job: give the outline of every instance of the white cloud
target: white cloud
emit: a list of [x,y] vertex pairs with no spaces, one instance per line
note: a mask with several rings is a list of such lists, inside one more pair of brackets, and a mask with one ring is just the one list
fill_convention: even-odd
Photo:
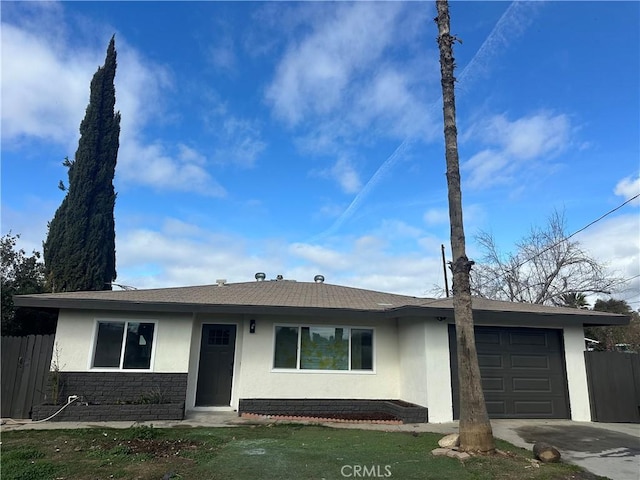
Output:
[[344,156],[336,161],[330,171],[331,176],[337,180],[345,193],[356,193],[361,187],[361,182],[357,172],[349,161]]
[[[32,16],[17,15],[14,23],[2,22],[2,141],[4,145],[19,144],[24,139],[36,138],[60,145],[73,155],[77,147],[78,129],[88,103],[90,81],[98,66],[104,62],[106,44],[99,47],[73,44],[65,34],[71,27],[60,13],[54,37],[43,27],[51,22],[51,12],[46,9],[30,9]],[[217,196],[224,195],[224,189],[218,185],[208,172],[204,155],[194,149],[187,151],[183,145],[164,145],[158,140],[146,141],[144,133],[149,123],[163,117],[164,97],[172,87],[171,74],[166,68],[146,60],[121,36],[117,36],[118,68],[116,76],[116,109],[121,112],[121,131],[116,180],[163,189],[194,192]],[[256,148],[246,144],[243,157],[250,158]]]
[[201,154],[195,150],[183,144],[178,144],[178,157],[182,163],[190,163],[196,165],[206,165],[206,158]]
[[209,57],[214,66],[220,69],[231,71],[235,71],[237,59],[230,38],[225,38],[220,44],[211,46],[209,53]]
[[232,116],[226,116],[222,124],[221,134],[219,140],[222,145],[218,147],[215,156],[216,161],[223,164],[231,164],[246,168],[250,168],[254,166],[257,160],[266,147],[266,143],[261,139],[261,134],[259,129],[253,122]]
[[405,64],[401,66],[385,65],[378,67],[373,73],[371,80],[360,88],[355,97],[354,105],[349,113],[349,118],[353,125],[365,129],[374,126],[376,131],[388,136],[393,136],[397,138],[412,137],[425,137],[431,139],[441,132],[436,127],[439,123],[439,110],[429,107],[421,91],[427,69]]
[[120,149],[121,153],[118,159],[117,179],[125,183],[144,185],[155,189],[159,189],[196,192],[207,196],[222,197],[226,195],[225,189],[217,183],[202,165],[203,157],[198,153],[190,149],[185,150],[185,146],[179,144],[176,152],[172,154],[168,151],[168,147],[159,142],[150,144],[140,144],[137,139],[126,137]]
[[470,172],[468,179],[468,185],[473,188],[486,188],[497,185],[510,183],[513,179],[512,175],[514,168],[509,166],[509,159],[502,151],[491,149],[487,149],[479,152],[474,155],[462,165],[462,170]]
[[[159,227],[134,228],[129,230],[119,229],[116,240],[118,256],[118,283],[143,288],[211,284],[218,278],[224,278],[231,282],[253,281],[255,272],[264,271],[270,279],[281,273],[287,279],[311,282],[316,274],[323,274],[328,283],[420,296],[424,296],[443,283],[438,249],[428,250],[423,249],[424,238],[415,235],[412,250],[397,252],[388,251],[388,242],[378,234],[336,239],[334,245],[307,243],[288,243],[274,239],[261,239],[254,242],[229,234],[213,233],[193,224],[168,217],[161,222]],[[403,229],[406,235],[416,234],[409,226],[391,222],[385,228]]]
[[[47,38],[2,22],[2,142],[15,142],[24,137],[33,137],[44,140],[51,140],[65,145],[72,144],[77,137],[78,127],[89,98],[89,84],[91,77],[91,70],[96,68],[93,52],[81,49],[74,55],[64,59],[61,54],[53,49]],[[59,95],[62,90],[65,94]]]
[[425,222],[429,225],[437,225],[444,224],[449,222],[449,213],[447,209],[443,208],[432,208],[426,211],[423,217]]
[[422,230],[406,222],[394,219],[385,219],[380,222],[380,226],[374,231],[378,237],[399,239],[406,238],[416,239],[422,234]]
[[546,163],[567,148],[571,142],[572,127],[569,119],[566,115],[541,112],[511,121],[504,115],[497,115],[473,125],[464,137],[477,139],[480,144],[489,145],[489,147],[479,151],[462,164],[462,168],[468,175],[467,182],[471,188],[486,188],[497,185],[513,183],[515,179],[541,162]]
[[506,154],[516,158],[526,160],[561,151],[568,144],[570,131],[570,123],[567,115],[553,115],[549,113],[542,113],[528,117],[524,117],[510,122],[503,116],[494,117],[491,132],[496,135],[495,141],[502,143]]
[[309,172],[310,176],[315,176],[332,180],[336,182],[344,193],[349,194],[357,193],[360,190],[362,183],[353,161],[348,154],[343,152],[335,161],[331,167],[325,169],[313,170]]
[[198,88],[202,104],[200,108],[202,121],[213,146],[212,160],[215,165],[228,166],[234,166],[242,168],[253,168],[268,145],[263,138],[261,128],[261,122],[253,118],[248,118],[235,115],[230,111],[227,100],[215,89],[208,86]]
[[222,235],[204,231],[196,226],[168,218],[161,229],[137,228],[119,233],[116,239],[116,248],[118,255],[118,283],[144,288],[208,284],[214,283],[217,278],[226,278],[237,281],[245,281],[252,278],[252,272],[263,263],[247,253],[244,241],[232,235]]
[[343,270],[349,268],[352,264],[348,254],[338,252],[322,246],[300,243],[295,243],[290,246],[289,251],[293,257],[301,259],[311,263],[321,270]]
[[308,281],[317,273],[323,274],[327,282],[354,287],[418,296],[425,296],[435,286],[443,283],[437,252],[431,256],[422,249],[421,239],[417,238],[414,247],[411,251],[396,253],[386,251],[387,243],[381,236],[365,235],[360,237],[340,239],[340,251],[330,247],[310,244],[296,244],[290,253],[303,259],[306,264],[298,270],[306,272],[302,280]]
[[[272,80],[265,92],[265,99],[276,117],[294,129],[294,141],[304,154],[338,158],[354,142],[360,144],[387,139],[399,140],[430,139],[439,133],[439,110],[426,101],[438,98],[436,42],[431,48],[425,46],[423,25],[430,13],[429,9],[417,8],[415,4],[398,2],[354,2],[350,3],[318,4],[295,8],[295,21],[285,15],[278,24],[270,14],[272,28],[282,28],[286,23],[295,34],[290,34]],[[332,177],[346,193],[355,193],[363,185],[353,161],[345,168],[344,160],[338,160],[332,168]],[[315,14],[308,16],[307,8]]]
[[626,279],[632,279],[629,283],[613,294],[613,298],[620,298],[634,303],[631,306],[637,309],[640,298],[640,244],[640,219],[636,213],[620,215],[605,219],[581,233],[576,237],[587,251],[597,260],[606,267],[611,274]]
[[[636,195],[640,194],[640,175],[635,176],[631,175],[619,181],[614,190],[614,194],[621,196],[626,200],[628,200]],[[637,206],[640,205],[640,197],[633,200],[632,204]]]
[[[265,98],[276,116],[290,125],[299,127],[301,142],[307,152],[333,153],[337,146],[355,136],[387,137],[396,139],[411,136],[425,137],[433,134],[434,117],[428,108],[425,97],[437,98],[437,89],[429,91],[425,81],[436,87],[437,57],[431,50],[425,57],[424,43],[418,39],[425,31],[416,27],[428,12],[404,3],[356,2],[332,4],[325,8],[311,7],[317,14],[312,17],[304,17],[306,22],[303,37],[291,41],[276,69],[274,79],[265,91]],[[394,53],[400,49],[404,52],[401,64]]]
[[335,4],[331,10],[326,10],[327,15],[312,27],[312,32],[300,42],[291,44],[277,69],[273,83],[267,89],[266,98],[272,104],[277,115],[293,125],[297,124],[307,112],[318,113],[327,113],[340,105],[345,88],[357,73],[372,62],[376,61],[393,40],[394,22],[401,9],[400,4],[368,4],[363,2],[351,4]]

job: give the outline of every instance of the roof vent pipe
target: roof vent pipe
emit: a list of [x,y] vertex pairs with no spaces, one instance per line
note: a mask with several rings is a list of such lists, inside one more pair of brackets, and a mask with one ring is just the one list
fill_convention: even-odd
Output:
[[279,281],[284,279],[283,275],[280,274],[276,276],[276,280],[278,280]]
[[255,277],[256,281],[260,282],[265,280],[266,276],[266,274],[262,272],[259,272],[255,274]]
[[324,283],[325,277],[322,275],[316,275],[314,278],[314,282],[317,283]]

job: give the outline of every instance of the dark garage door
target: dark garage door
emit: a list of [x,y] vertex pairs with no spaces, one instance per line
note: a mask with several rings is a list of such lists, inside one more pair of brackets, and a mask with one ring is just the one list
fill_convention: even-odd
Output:
[[[486,404],[490,418],[570,418],[567,386],[561,330],[525,328],[479,327],[475,326],[476,344]],[[449,325],[449,331],[454,419],[459,419],[459,386],[458,382],[455,329],[454,325]]]

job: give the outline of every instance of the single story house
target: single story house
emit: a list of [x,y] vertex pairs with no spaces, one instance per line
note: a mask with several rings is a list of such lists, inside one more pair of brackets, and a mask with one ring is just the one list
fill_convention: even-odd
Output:
[[[131,403],[180,403],[181,415],[186,411],[234,410],[243,413],[301,415],[349,412],[354,410],[384,411],[406,421],[448,422],[458,417],[458,382],[452,298],[420,298],[327,284],[321,275],[309,282],[264,279],[264,274],[256,274],[256,281],[230,284],[222,280],[213,285],[143,290],[78,292],[16,296],[14,305],[59,309],[53,369],[60,373],[62,398],[76,394],[86,404],[118,405],[123,413]],[[630,321],[624,315],[473,298],[478,354],[487,406],[492,418],[563,418],[590,422],[591,414],[584,355],[584,326],[623,325]]]

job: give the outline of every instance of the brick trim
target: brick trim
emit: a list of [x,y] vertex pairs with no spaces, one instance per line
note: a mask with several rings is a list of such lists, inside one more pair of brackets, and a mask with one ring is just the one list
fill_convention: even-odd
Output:
[[405,423],[428,423],[428,408],[398,400],[373,400],[351,399],[239,399],[238,415],[248,414],[313,417],[323,417],[357,415],[372,415],[376,413],[381,413],[393,416]]

